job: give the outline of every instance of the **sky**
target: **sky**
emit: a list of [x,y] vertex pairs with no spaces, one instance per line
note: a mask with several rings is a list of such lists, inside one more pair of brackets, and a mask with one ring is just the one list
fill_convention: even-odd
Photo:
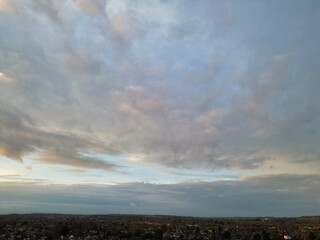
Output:
[[320,1],[244,1],[118,0],[0,0],[0,214],[44,212],[48,213],[101,214],[117,213],[126,214],[156,214],[211,217],[284,216],[320,215],[320,209],[320,23]]

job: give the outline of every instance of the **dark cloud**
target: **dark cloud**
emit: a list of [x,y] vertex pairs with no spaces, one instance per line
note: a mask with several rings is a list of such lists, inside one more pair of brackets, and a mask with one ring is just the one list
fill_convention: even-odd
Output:
[[114,170],[117,166],[113,164],[105,162],[105,161],[97,159],[98,158],[88,157],[84,156],[78,153],[74,153],[73,149],[72,152],[69,150],[54,149],[53,151],[49,152],[42,152],[38,154],[36,160],[43,163],[64,165],[87,169],[99,169],[109,171]]
[[135,213],[180,215],[209,216],[214,217],[227,216],[298,216],[307,214],[312,215],[317,215],[320,198],[319,186],[320,180],[319,175],[264,175],[252,177],[243,177],[236,181],[200,182],[194,183],[166,184],[162,185],[139,183],[125,183],[114,185],[56,185],[33,183],[1,183],[0,192],[0,213],[17,212],[48,212],[48,208],[51,212],[76,213],[107,213]]
[[65,165],[88,169],[92,168],[106,170],[115,170],[116,165],[92,157],[88,157],[82,154],[84,153],[90,153],[90,149],[94,149],[94,151],[105,151],[102,145],[90,142],[88,139],[82,139],[76,136],[48,132],[39,130],[28,115],[21,113],[20,111],[8,110],[4,108],[0,108],[0,123],[1,127],[0,148],[1,155],[14,159],[22,161],[25,156],[31,153],[37,153],[37,157],[34,160],[45,163]]

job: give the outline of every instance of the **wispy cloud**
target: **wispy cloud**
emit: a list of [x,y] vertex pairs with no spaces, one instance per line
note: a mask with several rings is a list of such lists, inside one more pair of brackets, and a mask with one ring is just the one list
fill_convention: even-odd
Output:
[[21,161],[25,155],[32,153],[36,153],[36,157],[33,160],[44,163],[66,165],[87,169],[93,168],[110,171],[115,170],[116,165],[91,157],[87,157],[80,151],[90,152],[90,149],[99,150],[99,145],[102,152],[105,149],[101,145],[90,142],[90,140],[81,138],[67,134],[56,133],[52,133],[37,129],[29,116],[18,111],[0,109],[0,123],[2,127],[0,141],[0,149],[1,155]]
[[47,180],[38,178],[32,178],[23,176],[25,175],[12,174],[8,174],[6,175],[0,175],[0,182],[6,184],[4,183],[10,182],[15,184],[24,183],[31,183],[29,182],[36,183],[43,183],[47,182]]

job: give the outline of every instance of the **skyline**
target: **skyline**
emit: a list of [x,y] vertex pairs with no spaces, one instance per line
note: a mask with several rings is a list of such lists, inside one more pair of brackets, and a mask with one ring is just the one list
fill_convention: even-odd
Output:
[[175,1],[76,0],[62,1],[0,0],[0,214],[15,213],[48,212],[89,214],[104,213],[152,214],[217,217],[248,216],[296,216],[320,214],[320,97],[319,93],[320,85],[320,4],[316,1],[205,1],[196,4],[192,1]]

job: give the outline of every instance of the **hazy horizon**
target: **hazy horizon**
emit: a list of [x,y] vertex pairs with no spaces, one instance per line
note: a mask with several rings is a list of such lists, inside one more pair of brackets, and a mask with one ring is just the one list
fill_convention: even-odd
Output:
[[233,216],[225,217],[221,217],[209,216],[211,217],[202,216],[180,215],[176,215],[164,214],[166,215],[158,214],[132,214],[110,213],[106,213],[88,214],[66,213],[56,213],[35,212],[31,213],[16,213],[0,214],[0,216],[7,216],[16,215],[23,216],[38,215],[42,215],[71,216],[121,216],[126,217],[124,216],[141,217],[170,217],[185,218],[189,218],[220,219],[251,219],[258,218],[258,219],[262,218],[266,219],[270,218],[281,219],[285,219],[310,218],[316,218],[320,217],[319,215],[310,215],[293,217],[281,216],[277,217],[271,216],[261,216],[243,217]]
[[41,212],[85,214],[106,213],[222,217],[251,217],[258,216],[291,217],[320,215],[320,47],[320,1],[207,1],[79,0],[20,0],[0,0],[0,214]]

